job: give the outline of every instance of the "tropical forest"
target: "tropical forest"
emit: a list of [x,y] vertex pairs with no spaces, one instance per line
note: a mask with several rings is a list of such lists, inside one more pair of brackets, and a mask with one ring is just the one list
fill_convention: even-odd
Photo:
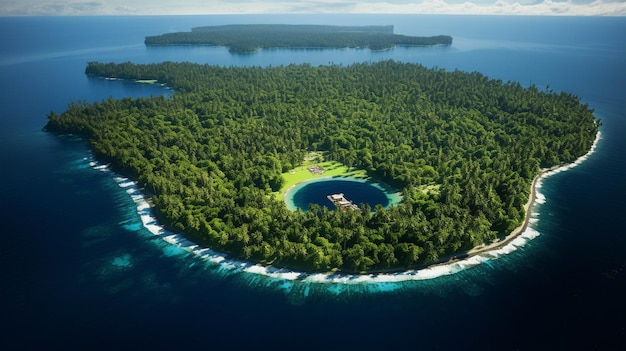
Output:
[[372,50],[382,50],[389,49],[395,46],[420,46],[451,45],[452,37],[445,35],[422,37],[395,34],[393,25],[383,26],[346,26],[312,25],[262,24],[256,25],[236,25],[208,26],[192,28],[191,32],[175,32],[146,37],[144,43],[149,46],[164,45],[199,45],[228,46],[231,53],[248,53],[257,51],[264,48],[368,48]]
[[[50,112],[46,128],[49,132],[78,134],[88,141],[97,160],[110,164],[112,169],[137,181],[152,202],[158,220],[167,227],[204,246],[250,262],[307,271],[372,272],[417,267],[501,239],[523,223],[533,179],[544,168],[571,162],[590,150],[600,124],[589,107],[572,94],[488,78],[482,74],[423,67],[416,64],[386,61],[348,65],[311,66],[307,64],[265,67],[230,67],[168,62],[153,64],[88,62],[86,74],[93,77],[154,82],[168,86],[175,92],[171,96],[113,99],[92,103],[74,102],[63,113]],[[313,204],[307,210],[289,210],[277,193],[284,186],[284,174],[301,165],[309,152],[315,152],[399,190],[403,201],[387,208],[359,203],[359,210],[343,211]]]

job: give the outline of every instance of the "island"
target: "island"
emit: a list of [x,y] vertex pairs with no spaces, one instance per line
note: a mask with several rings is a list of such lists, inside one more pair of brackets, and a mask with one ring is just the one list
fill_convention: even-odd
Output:
[[347,26],[313,25],[261,24],[253,25],[230,25],[197,27],[188,32],[176,32],[153,36],[147,36],[144,41],[146,46],[169,45],[197,45],[228,46],[231,53],[250,53],[265,48],[368,48],[372,50],[383,50],[392,48],[396,46],[421,46],[452,45],[452,37],[445,35],[424,37],[408,36],[395,34],[393,25],[383,26]]
[[[51,132],[78,134],[87,140],[96,158],[119,173],[136,180],[153,205],[159,222],[199,244],[247,261],[305,271],[371,272],[416,267],[497,243],[524,224],[533,181],[544,169],[572,162],[591,149],[600,125],[590,108],[573,94],[492,79],[476,72],[449,71],[408,63],[384,61],[343,66],[333,65],[315,67],[307,64],[270,67],[230,67],[168,62],[151,64],[89,62],[85,74],[103,79],[148,80],[169,86],[174,92],[171,97],[159,96],[72,103],[64,113],[49,113],[46,129]],[[356,176],[384,183],[401,193],[401,202],[387,207],[357,203],[359,211],[345,211],[314,205],[305,210],[289,210],[282,195],[289,180],[297,183],[298,170],[305,166],[307,177],[325,177],[341,167]]]

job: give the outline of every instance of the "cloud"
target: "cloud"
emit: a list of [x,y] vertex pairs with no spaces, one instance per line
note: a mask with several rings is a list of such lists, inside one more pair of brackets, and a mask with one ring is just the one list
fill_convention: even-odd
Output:
[[362,0],[358,1],[330,0],[303,0],[299,1],[277,0],[237,0],[233,1],[221,0],[109,0],[89,1],[71,0],[67,1],[53,0],[0,0],[0,15],[117,15],[140,14],[152,15],[181,14],[234,14],[337,13],[410,14],[478,14],[501,15],[557,15],[580,16],[593,15],[626,16],[626,0],[456,0]]

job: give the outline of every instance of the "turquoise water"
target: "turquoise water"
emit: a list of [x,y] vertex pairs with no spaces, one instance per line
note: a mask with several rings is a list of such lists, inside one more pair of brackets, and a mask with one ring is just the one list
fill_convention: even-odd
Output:
[[332,210],[337,208],[327,196],[335,194],[343,194],[346,199],[356,205],[367,203],[372,210],[378,205],[385,207],[398,204],[400,200],[398,193],[387,186],[371,181],[361,179],[349,178],[320,178],[300,183],[289,189],[284,196],[288,208],[292,210],[300,209],[305,211],[309,208],[310,204],[315,204]]
[[[466,16],[256,16],[0,18],[0,36],[4,40],[0,60],[0,213],[2,243],[0,247],[1,301],[4,340],[19,340],[21,347],[85,349],[192,347],[233,348],[372,349],[622,349],[625,320],[626,240],[619,220],[626,209],[626,138],[626,48],[623,44],[626,22],[623,18],[498,17]],[[199,248],[172,233],[159,229],[130,181],[119,178],[91,159],[87,144],[73,137],[60,138],[41,131],[49,111],[62,112],[70,101],[171,94],[159,86],[87,78],[84,74],[85,63],[93,60],[123,62],[189,61],[223,65],[272,65],[308,62],[316,64],[364,62],[391,59],[453,70],[478,71],[495,78],[572,92],[595,109],[604,124],[596,152],[575,168],[544,179],[539,192],[545,196],[531,209],[531,230],[503,251],[450,266],[383,276],[306,275],[229,260],[224,255]],[[277,23],[363,24],[394,24],[399,34],[424,35],[450,34],[455,38],[452,47],[411,49],[399,48],[383,52],[364,50],[267,50],[254,55],[230,55],[226,49],[205,47],[145,48],[142,37],[202,25],[237,23]]]

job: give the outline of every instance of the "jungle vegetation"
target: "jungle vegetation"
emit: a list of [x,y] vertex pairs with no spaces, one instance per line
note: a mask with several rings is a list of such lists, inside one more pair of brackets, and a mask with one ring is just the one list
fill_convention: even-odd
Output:
[[177,32],[145,37],[145,45],[202,45],[227,46],[232,53],[247,53],[256,51],[263,48],[351,48],[362,47],[374,50],[382,50],[391,48],[397,45],[406,46],[418,46],[451,45],[452,37],[443,35],[427,37],[419,37],[394,34],[392,25],[386,26],[348,26],[260,24],[256,25],[232,25],[197,27],[188,32]]
[[[160,221],[200,244],[246,260],[311,271],[337,270],[355,272],[401,268],[424,264],[505,236],[522,223],[532,180],[543,168],[570,162],[589,151],[599,127],[591,109],[572,94],[491,79],[481,74],[427,68],[414,64],[387,61],[370,64],[336,65],[314,67],[306,64],[271,67],[222,67],[184,63],[136,64],[88,63],[87,75],[109,78],[155,80],[176,90],[171,97],[108,99],[97,103],[75,102],[63,114],[50,113],[46,129],[57,133],[77,133],[88,139],[95,156],[121,173],[136,179],[151,197]],[[404,202],[388,209],[361,204],[361,211],[342,211],[313,206],[307,211],[290,211],[274,194],[284,182],[281,174],[301,164],[307,151],[322,150],[325,158],[367,171],[368,175],[402,190]],[[437,187],[437,192],[423,191],[424,187]]]

